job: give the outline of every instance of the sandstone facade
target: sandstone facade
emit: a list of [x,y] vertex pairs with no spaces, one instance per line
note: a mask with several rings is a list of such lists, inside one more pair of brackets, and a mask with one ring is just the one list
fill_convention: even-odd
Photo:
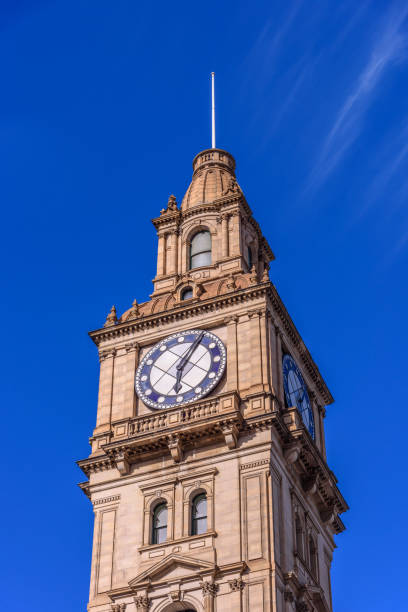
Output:
[[[333,535],[345,529],[339,515],[348,508],[326,463],[323,422],[326,405],[332,403],[332,396],[269,278],[269,263],[275,258],[236,181],[234,158],[224,150],[210,149],[195,156],[193,179],[179,209],[173,195],[159,217],[153,220],[158,236],[157,273],[151,298],[142,304],[135,303],[118,318],[113,308],[103,328],[90,333],[100,355],[100,382],[96,426],[91,439],[92,454],[78,463],[89,479],[80,485],[93,504],[95,517],[89,608],[93,612],[179,611],[324,612],[331,611],[330,568],[334,546]],[[227,350],[227,366],[223,379],[208,396],[190,405],[155,410],[144,404],[135,393],[135,374],[141,359],[154,344],[175,332],[193,329],[210,330],[222,340]],[[316,433],[314,441],[305,428],[297,408],[286,404],[283,384],[282,358],[285,353],[292,355],[303,374],[314,415]],[[191,269],[190,247],[193,236],[202,229],[211,231],[211,264]],[[201,492],[207,499],[206,532],[191,536],[191,502]],[[164,542],[152,544],[152,516],[158,504],[167,504],[167,536]],[[182,299],[186,287],[192,290],[192,297]]]

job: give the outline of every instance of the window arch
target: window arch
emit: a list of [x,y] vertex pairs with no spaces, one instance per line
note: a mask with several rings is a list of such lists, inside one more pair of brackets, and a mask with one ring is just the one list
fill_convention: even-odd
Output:
[[200,493],[193,498],[191,508],[191,535],[197,535],[201,534],[206,533],[207,529],[207,497],[205,493]]
[[152,523],[151,544],[159,544],[163,542],[167,539],[167,524],[168,516],[167,503],[159,503],[154,509],[152,519]]
[[296,539],[296,549],[299,556],[303,558],[303,530],[302,526],[301,521],[298,515],[296,515],[295,523]]
[[251,271],[253,264],[253,257],[252,250],[250,246],[248,246],[247,249],[247,257],[248,267]]
[[313,576],[317,577],[317,550],[315,542],[312,536],[313,535],[309,535],[308,543],[309,553],[309,557],[310,569],[313,575]]
[[189,286],[186,286],[181,292],[181,300],[185,300],[190,299],[193,297],[193,288]]
[[212,260],[211,253],[212,246],[211,243],[211,233],[207,230],[203,230],[196,233],[193,237],[190,244],[190,269],[192,269],[203,266],[210,265]]

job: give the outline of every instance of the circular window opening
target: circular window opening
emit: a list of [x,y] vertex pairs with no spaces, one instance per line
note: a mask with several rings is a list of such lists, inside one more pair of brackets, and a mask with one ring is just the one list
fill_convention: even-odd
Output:
[[191,287],[187,287],[182,291],[181,296],[181,300],[185,300],[190,299],[193,297],[193,290]]

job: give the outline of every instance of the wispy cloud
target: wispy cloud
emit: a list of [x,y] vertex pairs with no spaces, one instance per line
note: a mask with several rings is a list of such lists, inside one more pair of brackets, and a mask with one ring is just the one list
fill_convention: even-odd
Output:
[[405,179],[401,181],[399,176],[408,177],[408,122],[407,120],[397,134],[393,136],[388,144],[387,149],[380,161],[381,168],[368,189],[366,203],[359,212],[359,217],[364,216],[378,199],[384,195],[385,191],[392,188],[394,205],[390,208],[395,208],[408,195],[408,183]]
[[281,23],[277,24],[276,20],[272,18],[268,20],[256,39],[253,45],[243,63],[243,72],[246,76],[243,81],[242,85],[243,89],[246,93],[256,86],[258,95],[261,94],[263,89],[267,86],[270,81],[271,75],[276,66],[276,60],[280,52],[285,46],[285,41],[303,4],[303,0],[298,0],[293,2],[290,9],[285,16]]
[[318,188],[342,160],[360,133],[364,116],[386,71],[397,62],[404,58],[407,50],[407,33],[405,27],[408,14],[408,5],[402,7],[394,5],[380,26],[380,31],[371,50],[370,56],[341,106],[324,141],[318,160],[309,178],[308,188]]

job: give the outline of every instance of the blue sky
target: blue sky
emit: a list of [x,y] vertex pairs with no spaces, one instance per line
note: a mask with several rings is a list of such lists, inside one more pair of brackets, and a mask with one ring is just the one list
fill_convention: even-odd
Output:
[[406,535],[405,438],[406,389],[408,222],[408,3],[401,1],[223,1],[216,3],[166,2],[13,0],[0,4],[1,95],[0,100],[0,175],[2,210],[1,236],[3,349],[1,353],[3,434],[2,609],[49,612],[75,612],[86,606],[89,576],[92,516],[90,504],[74,483],[85,479],[73,462],[89,454],[88,439],[95,422],[99,363],[86,331],[100,327],[114,302],[120,312],[149,295],[155,270],[156,239],[151,221],[174,192],[180,202],[190,180],[193,155],[210,145],[209,72],[216,71],[217,144],[236,156],[238,180],[277,257],[270,275],[337,401],[328,408],[326,423],[329,462],[352,509],[343,517],[348,530],[338,537],[333,570],[333,593],[336,612],[405,610]]

